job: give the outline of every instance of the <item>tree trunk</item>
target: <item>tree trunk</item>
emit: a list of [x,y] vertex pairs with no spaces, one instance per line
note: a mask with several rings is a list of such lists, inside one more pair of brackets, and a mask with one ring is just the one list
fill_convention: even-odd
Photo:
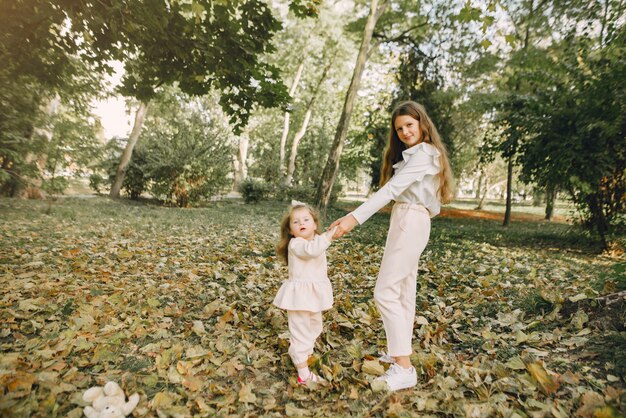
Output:
[[290,157],[289,161],[287,174],[283,183],[287,186],[291,186],[293,179],[293,175],[295,171],[295,162],[297,155],[299,143],[301,139],[302,139],[306,132],[312,111],[311,107],[307,108],[305,116],[300,129],[295,135],[292,144]]
[[115,198],[119,198],[121,189],[128,165],[131,159],[133,150],[136,144],[141,132],[148,109],[149,103],[141,101],[135,116],[134,124],[125,149],[121,157],[119,165],[116,172],[115,180],[110,191],[110,197]]
[[249,143],[249,139],[248,132],[244,131],[239,137],[238,151],[235,162],[235,179],[234,190],[238,190],[238,185],[248,177],[247,168],[247,158]]
[[[482,210],[483,208],[484,201],[490,189],[489,186],[489,179],[487,176],[484,181],[484,192],[481,199],[480,200],[477,207],[476,206],[475,210]],[[477,192],[480,193],[480,190]],[[482,173],[481,176],[482,178]]]
[[[284,123],[283,130],[280,143],[279,160],[279,174],[282,178],[285,172],[284,168],[285,156],[285,151],[286,141],[289,133],[290,117],[290,112],[285,112],[284,117]],[[304,58],[298,68],[288,95],[293,99],[298,84],[301,77],[304,66]]]
[[484,177],[484,172],[485,171],[481,170],[478,180],[477,189],[476,188],[475,198],[478,199],[480,198],[481,193],[481,189]]
[[591,211],[591,228],[595,227],[599,235],[600,240],[603,251],[608,249],[607,231],[608,233],[608,223],[604,213],[600,198],[597,193],[595,193],[586,199],[588,199],[588,206]]
[[507,176],[506,199],[506,207],[503,224],[506,227],[510,225],[511,217],[512,190],[513,165],[513,159],[510,155],[507,160]]
[[388,0],[383,0],[379,7],[378,0],[371,0],[370,11],[364,31],[362,41],[357,58],[350,85],[347,92],[333,142],[329,154],[326,164],[319,182],[316,198],[316,204],[322,213],[324,213],[329,203],[332,189],[339,167],[340,159],[352,112],[362,73],[365,65],[369,47],[375,25],[381,15],[388,4]]
[[295,161],[297,157],[297,154],[300,141],[306,133],[312,112],[313,105],[316,99],[323,81],[325,80],[333,64],[338,50],[336,49],[325,68],[319,80],[307,105],[305,116],[300,129],[294,137],[292,144],[287,174],[283,183],[287,186],[290,186],[293,181],[293,175],[295,171]]
[[549,185],[546,189],[546,199],[545,220],[550,221],[552,220],[553,213],[554,209],[554,205],[556,196],[556,191],[554,186]]

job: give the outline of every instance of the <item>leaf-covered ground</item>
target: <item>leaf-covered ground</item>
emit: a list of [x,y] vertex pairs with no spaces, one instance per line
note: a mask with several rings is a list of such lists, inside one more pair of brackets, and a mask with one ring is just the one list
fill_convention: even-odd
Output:
[[[217,203],[201,209],[176,209],[95,199],[61,199],[49,212],[46,202],[0,199],[0,391],[0,413],[4,416],[82,416],[82,391],[111,379],[119,382],[128,393],[139,392],[142,398],[133,416],[323,416],[618,417],[626,411],[624,305],[618,302],[612,310],[596,306],[589,300],[609,291],[619,280],[621,258],[602,256],[585,236],[566,224],[515,222],[507,231],[491,220],[435,218],[431,241],[421,260],[413,361],[419,372],[418,388],[390,394],[374,390],[368,382],[385,369],[376,357],[385,346],[381,321],[371,297],[384,242],[388,215],[380,214],[328,249],[329,270],[335,293],[335,307],[324,315],[325,327],[311,366],[330,382],[316,389],[296,386],[296,375],[287,354],[288,338],[286,315],[270,304],[287,271],[274,256],[278,221],[286,206],[280,202],[245,205],[237,201]],[[332,209],[328,219],[342,215],[345,211]]]

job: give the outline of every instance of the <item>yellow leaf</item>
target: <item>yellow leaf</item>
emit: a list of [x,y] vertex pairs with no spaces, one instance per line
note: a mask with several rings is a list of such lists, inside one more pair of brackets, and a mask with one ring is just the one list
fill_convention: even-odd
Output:
[[586,322],[588,322],[589,318],[587,314],[582,310],[578,310],[572,317],[571,321],[571,325],[576,329],[578,330],[582,330],[583,329]]
[[202,389],[204,385],[204,380],[196,376],[185,376],[182,382],[183,386],[190,390],[190,391],[194,392],[198,391]]
[[215,300],[206,306],[203,310],[203,311],[207,318],[213,316],[214,313],[219,309],[220,303],[220,299],[215,299]]
[[211,408],[210,408],[202,397],[199,397],[195,399],[196,405],[198,406],[199,410],[203,412],[207,412],[212,411]]
[[219,322],[223,324],[225,324],[228,322],[232,321],[232,320],[234,317],[233,311],[234,310],[230,309],[220,318]]
[[6,382],[6,388],[8,389],[10,397],[21,397],[26,396],[30,394],[33,383],[37,380],[35,376],[30,374],[18,372],[16,374],[3,377],[1,381],[2,385]]
[[570,301],[573,302],[577,302],[581,300],[587,299],[588,298],[586,294],[582,293],[579,294],[569,298]]
[[429,323],[427,319],[423,316],[417,316],[415,320],[415,322],[419,325],[428,325]]
[[575,416],[580,417],[590,417],[588,418],[596,417],[596,411],[603,409],[605,406],[605,401],[602,395],[590,391],[583,394],[580,399],[580,403],[581,405],[577,411],[576,410]]
[[387,385],[385,381],[379,380],[375,380],[370,383],[370,384],[372,391],[376,393],[377,392],[382,392],[387,390]]
[[380,375],[384,374],[384,367],[382,366],[378,360],[368,360],[363,363],[361,370],[365,373],[372,375]]
[[193,368],[193,364],[191,362],[183,361],[178,361],[176,367],[177,370],[179,374],[183,375],[187,375],[191,374],[191,369]]
[[357,389],[355,386],[351,386],[351,388],[350,393],[348,397],[355,400],[359,398],[359,394]]
[[249,385],[243,384],[242,387],[239,392],[239,400],[240,402],[249,403],[255,403],[257,399]]
[[544,367],[540,362],[536,361],[531,363],[526,364],[526,368],[535,381],[538,383],[539,387],[544,394],[549,395],[555,392],[559,388],[560,384],[557,378],[548,374]]
[[297,407],[292,403],[288,403],[285,407],[285,412],[287,416],[309,416],[310,414],[309,410],[299,408]]
[[105,345],[98,345],[94,351],[91,361],[91,363],[94,363],[114,361],[117,359],[117,355],[113,352]]
[[154,397],[152,401],[152,409],[166,408],[172,405],[174,401],[174,400],[171,393],[167,392],[158,392]]
[[274,409],[277,406],[275,397],[270,396],[263,398],[263,409],[265,409],[267,411]]
[[520,330],[518,330],[515,335],[517,345],[518,344],[520,344],[524,342],[528,341],[529,338],[527,334]]
[[201,320],[197,320],[193,322],[192,330],[196,335],[201,336],[205,334],[206,334],[205,326]]
[[387,411],[388,416],[393,417],[398,417],[407,412],[404,408],[400,402],[395,402],[391,401],[389,404]]
[[146,386],[152,388],[156,387],[158,383],[158,375],[154,374],[152,374],[144,377],[143,376],[142,383]]
[[148,305],[154,308],[158,307],[160,306],[160,302],[158,299],[154,298],[151,298],[147,300]]

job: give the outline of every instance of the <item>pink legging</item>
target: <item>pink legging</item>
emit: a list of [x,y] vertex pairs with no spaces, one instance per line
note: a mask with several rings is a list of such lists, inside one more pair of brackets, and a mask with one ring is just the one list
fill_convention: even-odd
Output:
[[428,242],[430,231],[430,218],[428,210],[420,205],[404,203],[397,203],[393,206],[389,230],[383,257],[374,292],[374,298],[382,317],[387,339],[388,356],[409,356],[412,352],[412,341],[416,299],[416,282],[419,259]]

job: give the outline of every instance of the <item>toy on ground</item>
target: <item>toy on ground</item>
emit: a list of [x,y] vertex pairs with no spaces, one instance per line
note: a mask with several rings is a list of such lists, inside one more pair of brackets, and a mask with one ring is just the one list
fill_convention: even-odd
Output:
[[135,393],[129,397],[127,402],[124,392],[118,384],[110,381],[105,384],[104,387],[97,386],[89,389],[83,394],[83,400],[92,404],[84,408],[84,414],[89,418],[121,418],[125,417],[131,413],[137,405],[140,399],[139,394]]

